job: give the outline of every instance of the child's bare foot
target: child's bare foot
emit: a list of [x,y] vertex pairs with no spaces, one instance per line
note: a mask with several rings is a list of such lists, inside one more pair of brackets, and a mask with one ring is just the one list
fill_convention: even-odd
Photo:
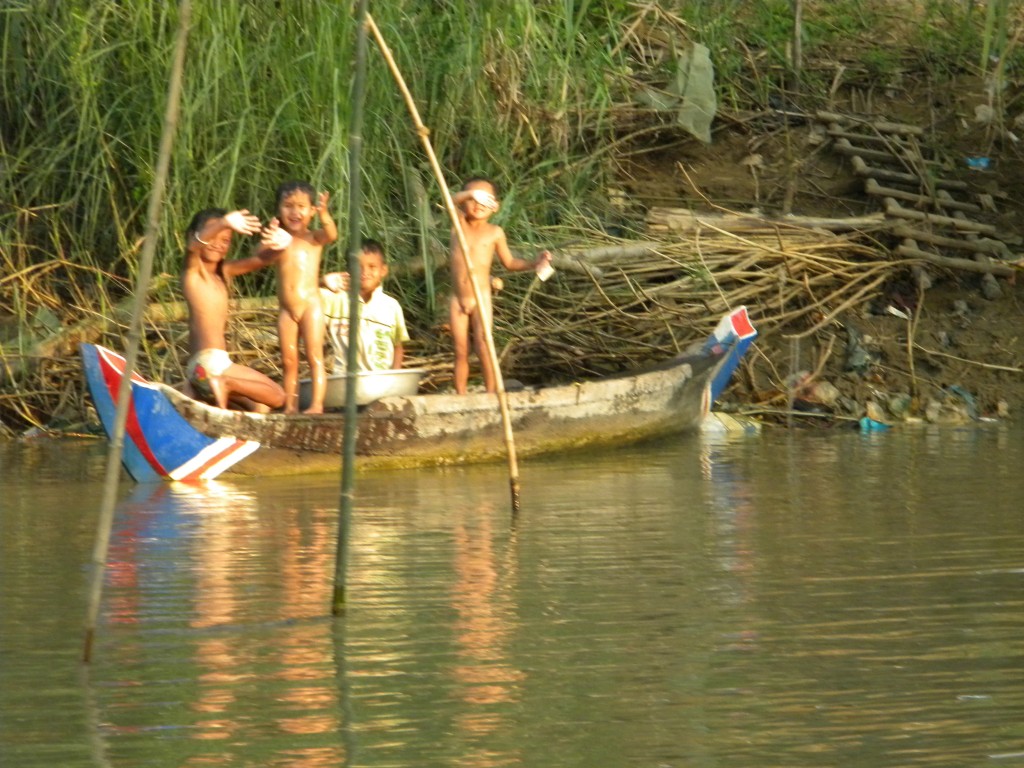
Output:
[[311,406],[303,411],[303,414],[312,415],[316,415],[323,414],[324,410],[322,405],[318,406]]

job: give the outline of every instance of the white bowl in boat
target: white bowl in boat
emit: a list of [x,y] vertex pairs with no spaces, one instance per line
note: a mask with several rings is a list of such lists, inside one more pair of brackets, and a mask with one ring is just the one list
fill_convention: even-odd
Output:
[[[358,405],[365,405],[379,399],[392,396],[407,396],[417,394],[420,381],[426,370],[417,368],[409,368],[357,373],[356,386],[356,401]],[[327,384],[324,404],[325,408],[344,408],[346,404],[347,374],[335,374],[327,376]],[[299,408],[304,409],[309,405],[312,394],[312,384],[310,379],[302,379],[299,383]]]

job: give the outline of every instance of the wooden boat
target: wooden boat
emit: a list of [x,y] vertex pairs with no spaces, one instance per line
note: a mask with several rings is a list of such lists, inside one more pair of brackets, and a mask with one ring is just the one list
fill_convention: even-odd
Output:
[[[507,397],[517,456],[526,457],[596,446],[622,445],[694,429],[699,425],[756,333],[743,307],[724,318],[700,348],[646,371],[597,380],[508,392]],[[253,475],[291,474],[339,470],[345,416],[342,412],[319,415],[258,414],[220,409],[192,399],[166,385],[147,381],[133,372],[123,463],[132,477],[141,482],[164,478],[179,480],[208,480],[229,468]],[[357,465],[361,469],[405,467],[503,460],[506,456],[501,413],[494,394],[435,394],[385,397],[360,408],[356,442]],[[88,385],[106,434],[113,435],[118,390],[125,368],[125,359],[108,349],[87,343],[80,346]]]
[[[192,427],[175,409],[167,394],[172,388],[150,382],[133,372],[131,376],[130,401],[127,414],[121,463],[137,482],[150,482],[163,479],[189,481],[212,479],[259,448],[259,442],[243,440],[230,436],[207,436]],[[80,347],[87,382],[97,413],[108,437],[113,438],[119,391],[126,365],[123,357],[103,347],[83,343]]]

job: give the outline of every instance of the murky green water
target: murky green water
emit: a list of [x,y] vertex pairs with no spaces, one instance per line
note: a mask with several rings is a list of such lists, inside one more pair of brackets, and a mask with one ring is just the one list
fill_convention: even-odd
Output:
[[337,479],[219,481],[206,487],[125,487],[117,514],[93,664],[80,664],[90,561],[106,457],[100,444],[0,444],[0,762],[7,766],[716,766],[1024,766],[1024,431],[989,428],[882,434],[779,432],[727,441],[689,436],[649,448],[522,464],[523,512],[512,526],[504,466],[373,475],[360,479],[348,577],[349,611],[337,620],[328,614],[336,561]]

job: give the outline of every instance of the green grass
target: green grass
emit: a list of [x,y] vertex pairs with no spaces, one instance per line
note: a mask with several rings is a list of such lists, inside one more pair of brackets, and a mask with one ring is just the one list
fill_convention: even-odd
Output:
[[[633,98],[638,86],[663,87],[674,76],[675,58],[665,51],[699,41],[712,50],[720,110],[762,109],[790,85],[791,0],[709,0],[648,5],[619,0],[444,0],[434,3],[394,0],[370,7],[409,83],[450,185],[475,173],[491,176],[501,185],[505,204],[500,217],[513,243],[542,244],[562,227],[599,223],[615,140],[669,123],[654,110],[641,110]],[[135,273],[160,136],[177,15],[176,4],[137,0],[8,0],[0,10],[0,169],[5,192],[0,208],[0,319],[13,314],[27,322],[45,306],[70,325],[86,308],[97,309],[124,297]],[[304,178],[330,192],[343,237],[325,258],[327,268],[339,267],[347,238],[348,104],[355,32],[348,4],[298,0],[285,4],[194,1],[181,109],[154,270],[175,276],[181,265],[184,226],[197,209],[213,205],[248,208],[265,219],[273,214],[273,189],[285,178]],[[449,224],[404,103],[382,60],[371,43],[363,147],[363,233],[382,240],[395,264],[422,260],[427,274],[391,288],[433,313],[438,289],[433,269],[444,259]],[[1013,6],[1006,0],[992,0],[982,9],[961,0],[920,0],[921,23],[907,25],[910,47],[922,67],[946,71],[969,68],[1005,47]],[[802,42],[805,62],[828,61],[857,42],[869,76],[882,79],[909,63],[876,42],[902,6],[894,1],[817,0],[806,4]],[[273,272],[250,275],[240,286],[245,293],[273,293]],[[807,108],[832,75],[805,72]],[[1007,75],[1020,71],[1021,46],[1001,65]],[[39,273],[30,268],[55,259],[62,265]],[[173,279],[158,297],[175,298]]]
[[[636,53],[653,27],[711,47],[725,109],[747,101],[763,104],[785,83],[787,48],[793,38],[791,0],[686,2],[659,19],[651,12],[635,27],[639,5],[598,1],[382,3],[372,10],[411,86],[451,184],[471,173],[491,174],[507,192],[507,223],[528,233],[537,215],[548,225],[561,208],[584,208],[604,177],[603,161],[586,162],[593,149],[616,135],[615,110],[629,104],[633,79],[652,82],[671,77],[672,59],[640,61]],[[176,14],[175,5],[137,0],[54,3],[43,0],[16,0],[0,12],[4,169],[12,184],[0,226],[47,253],[54,240],[115,272],[131,268],[151,185]],[[302,177],[333,193],[336,212],[343,212],[347,185],[347,103],[354,31],[345,5],[310,2],[291,3],[283,13],[270,4],[195,2],[183,98],[157,268],[174,272],[180,257],[181,230],[194,210],[207,205],[246,206],[264,216],[272,215],[272,190],[283,178]],[[370,65],[365,136],[366,227],[392,243],[395,257],[412,258],[423,246],[389,235],[413,229],[423,241],[422,199],[411,196],[410,173],[423,174],[423,158],[402,102],[379,56]],[[1005,42],[1007,2],[992,0],[988,17],[960,2],[927,0],[920,34],[946,54],[977,54]],[[837,0],[809,4],[804,16],[805,58],[861,36],[865,41],[886,24],[885,4]],[[869,68],[881,75],[898,65],[883,48],[873,47],[864,55]],[[32,211],[30,218],[14,221],[11,211]],[[432,204],[440,197],[421,177]],[[638,46],[623,37],[629,28]],[[568,194],[568,205],[551,204]]]

